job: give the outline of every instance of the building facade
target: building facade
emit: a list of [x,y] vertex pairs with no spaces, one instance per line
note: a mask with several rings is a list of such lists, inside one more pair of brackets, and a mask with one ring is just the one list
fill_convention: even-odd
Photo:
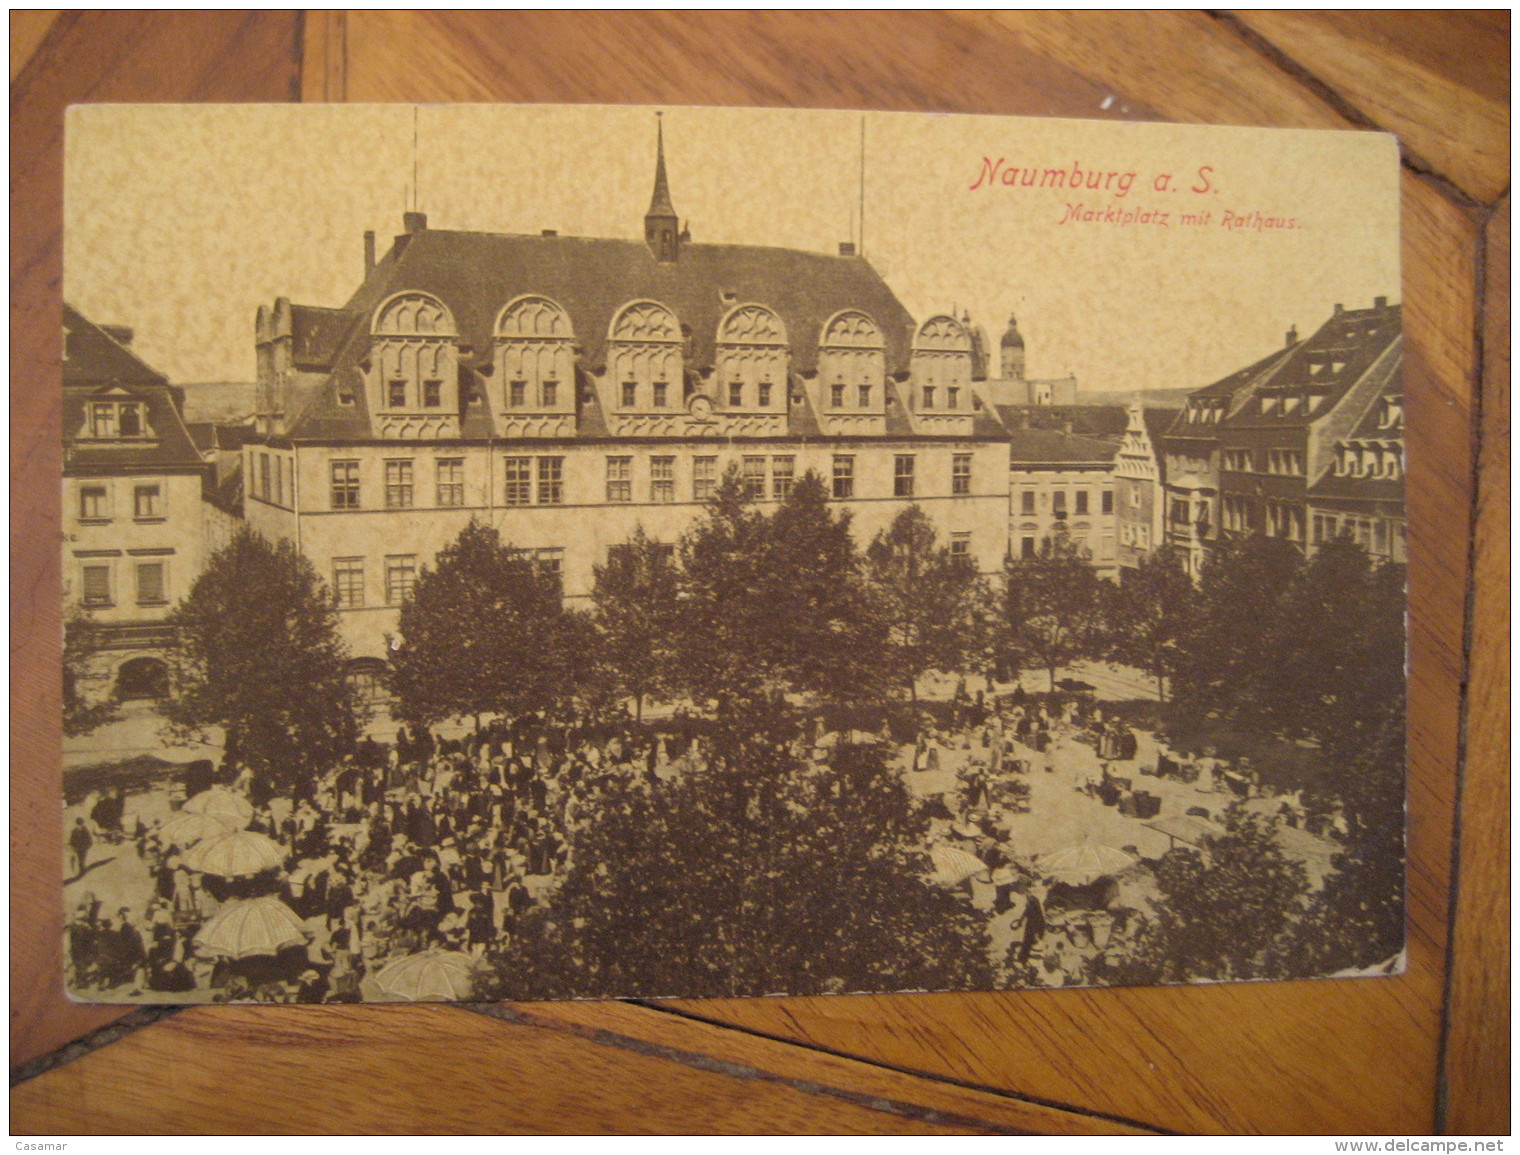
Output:
[[1043,540],[1063,530],[1074,544],[1087,552],[1098,575],[1113,579],[1118,573],[1116,534],[1114,459],[1119,449],[1118,444],[1054,431],[1016,428],[1009,430],[1009,552],[1012,557],[1035,557]]
[[978,370],[986,342],[972,325],[947,313],[915,321],[870,264],[845,245],[839,254],[693,242],[673,210],[661,138],[643,240],[472,233],[430,229],[422,213],[407,213],[404,231],[378,261],[367,243],[364,281],[342,309],[300,306],[282,299],[258,314],[259,411],[242,459],[245,516],[263,534],[293,539],[331,583],[350,650],[370,663],[386,656],[401,604],[417,575],[474,517],[558,575],[567,599],[588,597],[596,564],[640,525],[651,539],[672,543],[697,518],[726,470],[734,467],[756,503],[778,503],[805,472],[817,473],[864,543],[914,502],[923,507],[952,548],[988,574],[999,572],[1007,548],[1008,434],[983,401]]
[[1370,309],[1349,310],[1336,304],[1333,315],[1307,340],[1290,330],[1285,346],[1247,368],[1193,393],[1162,439],[1166,538],[1184,554],[1190,574],[1197,577],[1211,545],[1222,539],[1254,533],[1283,538],[1306,551],[1341,532],[1350,532],[1376,556],[1403,561],[1402,360],[1401,307],[1379,296]]
[[1170,411],[1147,408],[1137,398],[1126,410],[1127,425],[1114,464],[1113,483],[1116,503],[1117,561],[1120,568],[1134,568],[1165,542],[1163,515],[1165,500],[1165,460],[1158,447],[1159,435],[1173,415]]
[[184,596],[204,566],[207,541],[223,531],[230,518],[205,501],[210,465],[185,428],[179,395],[163,375],[142,362],[131,349],[132,332],[117,326],[97,325],[65,303],[63,379],[63,591],[66,620],[81,614],[95,624],[96,649],[82,671],[69,671],[70,691],[87,702],[163,697],[169,689],[166,653],[175,640],[165,621],[174,603]]

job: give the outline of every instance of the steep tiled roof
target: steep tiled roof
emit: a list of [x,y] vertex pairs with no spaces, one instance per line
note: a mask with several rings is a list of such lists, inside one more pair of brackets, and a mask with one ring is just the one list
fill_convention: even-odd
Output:
[[[461,339],[479,360],[489,355],[496,316],[509,301],[526,294],[544,295],[558,302],[569,313],[583,365],[598,367],[605,363],[608,330],[616,310],[632,300],[652,298],[670,307],[690,334],[689,368],[712,365],[718,320],[737,303],[756,302],[774,309],[787,328],[794,372],[813,370],[821,328],[832,314],[850,307],[871,314],[883,333],[888,374],[906,371],[914,321],[867,260],[762,246],[684,243],[678,261],[659,264],[642,241],[554,236],[512,235],[426,229],[400,237],[342,310],[292,309],[299,363],[314,366],[326,359],[332,345],[334,378],[352,370],[364,357],[369,338],[366,320],[381,302],[399,291],[424,291],[442,300],[453,314]],[[370,425],[358,405],[338,407],[334,381],[315,389],[291,432],[298,437],[365,436]]]
[[1119,438],[1127,426],[1126,408],[1122,405],[1102,405],[1080,404],[1067,406],[1013,405],[998,406],[998,410],[1008,428],[1022,428],[1064,430],[1069,425],[1071,432],[1081,436]]
[[90,321],[70,305],[63,303],[63,323],[66,336],[63,369],[64,385],[87,385],[115,382],[125,385],[167,385],[167,378],[141,361],[132,351],[101,327]]
[[1238,406],[1223,418],[1222,428],[1281,428],[1307,425],[1317,417],[1329,412],[1372,369],[1384,377],[1396,378],[1398,357],[1382,357],[1400,335],[1401,305],[1383,306],[1371,309],[1338,311],[1307,340],[1297,343],[1280,362],[1253,384],[1253,396],[1320,390],[1325,399],[1312,413],[1303,405],[1290,414],[1281,410],[1267,415],[1256,405]]
[[1008,433],[1010,444],[1010,460],[1012,464],[1098,464],[1111,462],[1120,448],[1117,443],[1048,430],[1014,429]]
[[[65,303],[63,313],[66,337],[63,367],[62,426],[65,469],[157,469],[204,468],[204,459],[185,425],[178,403],[179,396],[163,375],[145,364],[113,335]],[[146,429],[143,437],[94,440],[80,435],[86,433],[89,402],[107,399],[140,403]]]

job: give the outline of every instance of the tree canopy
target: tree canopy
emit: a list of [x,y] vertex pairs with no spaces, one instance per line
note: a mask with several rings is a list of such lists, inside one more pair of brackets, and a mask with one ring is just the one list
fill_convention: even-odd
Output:
[[500,713],[511,715],[557,707],[571,692],[566,664],[570,654],[563,637],[566,626],[558,581],[531,558],[502,541],[496,529],[473,519],[438,555],[434,565],[423,568],[399,613],[399,638],[392,655],[392,684],[403,719],[426,725],[448,718]]
[[309,561],[287,539],[273,545],[246,527],[208,561],[207,567],[169,618],[180,634],[173,694],[164,707],[170,720],[184,727],[225,726],[229,751],[281,791],[307,792],[314,777],[351,746],[357,725],[345,672],[346,650],[338,635],[336,613],[326,587]]
[[1010,559],[1006,567],[1006,644],[1018,664],[1046,669],[1053,690],[1057,671],[1075,661],[1102,656],[1107,646],[1105,615],[1106,588],[1094,570],[1086,550],[1074,543],[1062,526],[1043,540],[1034,556]]

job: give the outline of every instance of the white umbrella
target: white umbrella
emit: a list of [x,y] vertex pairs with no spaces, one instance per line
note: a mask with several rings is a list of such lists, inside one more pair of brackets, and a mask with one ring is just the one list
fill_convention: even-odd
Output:
[[195,943],[206,950],[235,959],[274,955],[284,947],[305,942],[305,930],[298,916],[280,900],[271,895],[250,899],[230,900],[202,928],[195,938]]
[[285,859],[285,850],[280,844],[260,833],[241,829],[230,831],[204,839],[185,852],[184,863],[191,869],[227,878],[245,877],[282,866]]
[[186,813],[181,811],[165,823],[159,832],[163,843],[187,847],[203,839],[216,837],[230,832],[233,828],[220,818],[204,814]]
[[468,998],[472,992],[474,959],[460,952],[431,949],[406,956],[382,968],[375,976],[376,984],[387,994],[410,1001],[460,1001]]
[[247,798],[236,792],[223,787],[214,787],[197,794],[185,802],[182,810],[195,814],[203,814],[220,819],[230,828],[244,828],[252,821],[254,810]]
[[1041,856],[1039,862],[1042,871],[1049,876],[1080,885],[1090,883],[1099,878],[1118,873],[1132,865],[1136,860],[1126,853],[1107,846],[1085,842],[1081,844]]
[[951,885],[959,884],[966,879],[987,869],[986,864],[975,856],[955,847],[943,845],[936,845],[930,849],[930,856],[936,868],[939,880]]

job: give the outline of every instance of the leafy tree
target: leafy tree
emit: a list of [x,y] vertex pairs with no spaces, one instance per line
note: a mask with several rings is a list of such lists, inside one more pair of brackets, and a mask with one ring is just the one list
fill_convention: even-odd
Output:
[[226,727],[228,749],[276,789],[308,795],[316,775],[352,745],[356,732],[355,712],[345,674],[346,650],[338,635],[336,613],[324,584],[309,561],[286,539],[274,545],[246,527],[215,555],[168,620],[179,630],[180,646],[173,656],[176,668],[175,691],[164,707],[170,720],[182,728]]
[[954,671],[983,658],[988,639],[984,615],[987,593],[970,560],[953,556],[948,549],[939,545],[933,524],[916,503],[899,512],[888,529],[877,534],[866,550],[868,573],[875,597],[876,610],[888,633],[884,669],[893,684],[905,687],[915,702],[918,677],[931,670]]
[[565,664],[563,611],[558,583],[521,552],[503,543],[495,528],[474,520],[437,557],[435,565],[423,568],[401,610],[399,620],[400,641],[394,651],[392,684],[403,719],[426,725],[448,718],[497,713],[512,715],[551,708],[568,693]]
[[1202,848],[1176,847],[1153,864],[1157,887],[1156,917],[1137,942],[1132,955],[1107,967],[1098,981],[1121,984],[1248,979],[1282,977],[1275,947],[1302,911],[1309,884],[1303,864],[1284,855],[1268,818],[1235,810],[1227,818],[1227,832],[1205,840]]
[[1112,592],[1111,619],[1114,657],[1155,677],[1161,699],[1166,699],[1169,680],[1174,676],[1179,660],[1179,646],[1191,627],[1196,602],[1194,588],[1177,552],[1168,545],[1143,558],[1137,568],[1125,572],[1117,589]]
[[829,766],[807,763],[774,733],[748,737],[732,759],[720,758],[651,789],[621,782],[604,787],[596,819],[575,837],[570,872],[540,919],[523,928],[499,962],[500,984],[491,997],[655,995],[721,996],[987,986],[990,980],[984,923],[963,895],[932,887],[921,880],[928,865],[914,849],[924,826],[901,781],[874,747],[845,747]]
[[613,690],[634,698],[636,718],[641,718],[644,697],[667,690],[674,659],[674,640],[678,611],[679,574],[670,547],[649,540],[640,525],[628,541],[610,549],[606,564],[594,567],[594,620],[599,633],[599,664]]
[[1196,613],[1179,649],[1175,678],[1174,709],[1199,721],[1212,712],[1261,732],[1272,732],[1275,715],[1270,677],[1281,659],[1275,635],[1282,615],[1294,612],[1287,595],[1299,583],[1303,560],[1296,547],[1285,539],[1255,535],[1221,542],[1204,564],[1200,580]]
[[698,702],[718,701],[720,713],[762,697],[797,693],[858,700],[872,685],[876,628],[863,587],[859,557],[850,533],[848,517],[831,512],[822,482],[811,471],[801,477],[776,512],[768,516],[747,504],[737,469],[724,476],[705,517],[689,530],[680,543],[680,583],[674,680]]
[[1348,968],[1365,968],[1384,962],[1403,947],[1405,940],[1405,858],[1404,835],[1405,765],[1405,716],[1400,702],[1382,710],[1380,726],[1349,763],[1345,777],[1335,784],[1333,797],[1322,794],[1314,800],[1322,807],[1342,805],[1347,827],[1342,850],[1331,859],[1334,871],[1313,899],[1304,917],[1284,940],[1277,952],[1283,973],[1324,975]]
[[1005,601],[1008,643],[1014,656],[1025,664],[1046,669],[1053,690],[1058,670],[1076,661],[1100,656],[1106,646],[1104,584],[1090,565],[1088,550],[1073,543],[1064,527],[1059,527],[1055,533],[1045,538],[1034,557],[1010,559],[1007,565]]
[[763,632],[760,648],[771,667],[774,679],[790,691],[829,701],[857,703],[876,695],[881,680],[880,659],[884,639],[879,618],[874,614],[847,513],[833,513],[824,484],[815,472],[807,471],[768,521],[760,584],[763,613],[758,623]]
[[675,634],[676,660],[672,674],[675,687],[702,705],[715,701],[723,713],[737,704],[776,690],[765,654],[765,639],[771,628],[771,609],[761,601],[768,585],[765,574],[768,527],[765,518],[749,506],[736,468],[730,468],[720,481],[704,517],[685,534],[678,546],[681,571],[680,607]]
[[89,658],[103,647],[99,637],[100,628],[86,608],[76,605],[66,612],[64,622],[63,673],[62,699],[64,735],[72,737],[88,733],[120,716],[116,703],[108,698],[93,704],[89,703],[79,689],[79,685],[88,675]]

